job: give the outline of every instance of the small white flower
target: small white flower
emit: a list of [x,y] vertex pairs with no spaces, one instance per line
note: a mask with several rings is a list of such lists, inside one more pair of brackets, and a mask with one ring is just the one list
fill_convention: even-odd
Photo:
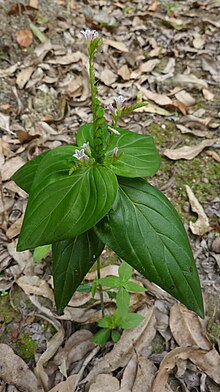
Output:
[[123,105],[123,103],[127,100],[122,96],[121,95],[117,97],[114,97],[114,99],[116,103],[117,108],[121,108]]
[[108,129],[111,130],[114,134],[119,135],[120,135],[120,132],[114,128],[110,126],[108,126]]
[[99,35],[99,33],[95,30],[91,30],[87,28],[87,29],[79,31],[84,35],[84,36],[87,41],[91,41],[98,37]]
[[91,154],[91,150],[90,147],[89,142],[84,143],[82,146],[82,150],[83,148],[85,152],[90,155]]
[[76,149],[75,152],[75,154],[73,154],[73,158],[74,157],[77,159],[85,162],[89,160],[89,156],[86,154],[85,153],[83,148],[80,150]]
[[113,150],[112,158],[113,156],[113,158],[117,158],[118,154],[118,147],[115,147]]

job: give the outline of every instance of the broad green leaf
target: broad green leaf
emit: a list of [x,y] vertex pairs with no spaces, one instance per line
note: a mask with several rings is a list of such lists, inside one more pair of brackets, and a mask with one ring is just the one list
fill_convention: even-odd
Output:
[[46,245],[35,248],[33,255],[33,261],[36,262],[40,261],[41,260],[45,257],[46,257],[46,256],[51,249],[51,244],[47,244],[49,245]]
[[94,344],[101,345],[105,345],[109,339],[110,338],[111,330],[109,329],[102,329],[99,331],[93,336],[92,341]]
[[[79,128],[77,132],[77,145],[80,147],[82,147],[84,143],[90,142],[89,143],[89,144],[92,150],[93,146],[93,123],[86,123]],[[105,124],[102,128],[104,140],[104,145],[106,145],[108,141],[110,136],[110,131],[109,133],[108,128]]]
[[117,193],[118,185],[117,179],[114,173],[110,169],[100,165],[87,167],[83,166],[69,175],[69,169],[71,162],[71,154],[75,146],[66,146],[61,152],[56,149],[45,157],[41,162],[35,175],[34,181],[32,185],[27,207],[19,239],[17,250],[21,251],[43,245],[60,241],[77,236],[94,226],[110,209],[115,199]]
[[119,331],[115,330],[112,330],[111,333],[111,338],[114,343],[117,343],[120,339],[121,335]]
[[119,288],[120,286],[120,281],[119,277],[109,276],[107,277],[98,279],[97,282],[97,284],[100,284],[107,287],[114,288]]
[[121,328],[125,329],[129,329],[134,328],[140,324],[144,319],[145,318],[141,315],[136,313],[128,313],[125,318],[122,319],[120,325]]
[[145,292],[148,290],[143,287],[133,282],[126,282],[124,285],[124,287],[127,291],[132,292]]
[[130,278],[131,280],[133,269],[130,265],[125,262],[122,262],[119,268],[119,276],[123,282],[127,282]]
[[104,245],[97,237],[93,229],[92,229],[76,237],[71,239],[58,242],[53,244],[52,249],[52,267],[54,283],[54,291],[55,301],[58,313],[61,314],[74,293],[79,287],[80,284],[94,263],[101,253],[104,247]]
[[127,314],[129,309],[130,297],[127,291],[122,287],[118,292],[116,296],[116,300],[117,308],[118,312],[123,319]]
[[39,165],[42,160],[50,151],[46,151],[29,161],[18,170],[16,171],[12,177],[12,179],[17,185],[28,193],[30,192],[31,186],[35,176],[37,170]]
[[112,317],[108,315],[106,316],[105,316],[101,319],[98,321],[98,326],[104,328],[110,328],[111,330],[112,326]]
[[[119,128],[116,129],[121,133],[118,135],[114,134],[112,141],[107,150],[106,158],[106,162],[111,162],[111,168],[117,175],[122,176],[134,178],[135,177],[149,176],[153,176],[158,170],[160,166],[160,157],[158,152],[155,146],[152,136],[143,135]],[[117,159],[112,159],[113,151],[116,146],[118,149],[118,156],[122,154],[121,158]]]
[[97,225],[97,232],[101,240],[117,253],[120,257],[151,281],[155,283],[202,317],[204,316],[203,304],[200,285],[197,271],[189,241],[183,225],[175,209],[166,197],[158,190],[142,179],[132,179],[121,178],[118,195],[112,208],[105,218]]
[[79,292],[87,292],[87,293],[92,291],[92,287],[91,284],[87,283],[89,284],[84,283],[86,284],[82,284],[78,286],[76,291]]

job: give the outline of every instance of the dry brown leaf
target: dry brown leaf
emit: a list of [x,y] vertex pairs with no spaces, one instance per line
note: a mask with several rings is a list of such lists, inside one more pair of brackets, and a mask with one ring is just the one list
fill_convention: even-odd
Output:
[[77,387],[78,382],[78,375],[74,375],[76,374],[73,375],[69,377],[64,381],[56,385],[56,386],[49,390],[49,392],[74,392],[76,387]]
[[39,5],[39,0],[30,0],[29,2],[29,6],[35,9],[38,9]]
[[156,366],[148,359],[143,356],[139,356],[138,359],[138,365],[137,372],[134,384],[132,390],[132,392],[150,392],[151,389],[151,385],[157,370]]
[[70,49],[67,52],[67,54],[63,56],[57,56],[53,59],[48,60],[48,63],[53,64],[67,65],[70,64],[78,62],[82,57],[82,56],[81,52],[78,51],[73,53]]
[[118,75],[122,77],[123,80],[130,80],[130,74],[131,74],[129,69],[127,65],[128,64],[123,65],[118,71]]
[[187,133],[192,134],[199,137],[205,137],[212,138],[213,136],[213,132],[209,131],[202,130],[198,129],[190,129],[181,124],[177,124],[176,126],[183,134]]
[[102,71],[100,77],[101,80],[105,85],[110,86],[117,80],[117,75],[110,70],[108,69],[106,69]]
[[20,71],[21,72],[17,75],[16,84],[18,85],[19,89],[23,89],[25,85],[29,80],[31,76],[35,69],[35,67],[34,66],[30,66]]
[[202,35],[198,33],[195,33],[193,41],[193,44],[194,48],[199,49],[200,49],[204,46],[206,41],[205,36],[206,35]]
[[197,88],[199,89],[208,88],[208,86],[207,82],[203,80],[198,78],[194,75],[183,75],[177,74],[179,75],[176,75],[170,79],[168,79],[173,85],[178,86],[185,86],[189,88]]
[[20,391],[33,392],[43,392],[43,389],[39,383],[35,376],[24,361],[24,360],[14,353],[12,349],[6,344],[0,344],[0,379],[4,381],[6,384],[10,384],[16,386]]
[[45,280],[41,279],[37,276],[20,276],[22,277],[18,278],[16,282],[19,287],[21,287],[24,292],[28,295],[32,294],[42,296],[46,298],[49,298],[52,302],[54,299],[53,291],[50,288],[48,284]]
[[2,130],[8,132],[12,134],[14,134],[10,129],[10,118],[9,116],[4,114],[5,113],[0,113],[0,130]]
[[215,151],[210,150],[206,151],[206,154],[211,157],[217,162],[220,163],[220,155]]
[[[119,266],[117,265],[112,264],[102,268],[101,271],[101,275],[103,278],[111,275],[114,276],[118,276],[118,270]],[[86,275],[85,280],[94,280],[97,276],[97,272],[95,271],[91,271],[93,272],[90,272]]]
[[12,239],[16,237],[20,232],[24,216],[23,214],[19,219],[18,219],[8,228],[6,232],[6,236],[10,239]]
[[143,73],[148,73],[152,72],[156,65],[160,63],[160,60],[158,59],[151,59],[146,62],[142,63],[136,71],[131,72],[130,78],[132,79],[136,79],[140,77]]
[[119,388],[119,382],[117,378],[112,376],[108,374],[99,374],[96,378],[95,383],[92,384],[89,389],[89,392],[116,392]]
[[131,359],[129,361],[127,365],[124,370],[123,375],[121,382],[121,387],[120,391],[124,389],[126,391],[132,390],[132,386],[133,387],[136,375],[138,366],[137,357],[136,355],[133,355]]
[[141,353],[142,349],[150,344],[156,333],[155,326],[156,321],[153,308],[148,309],[147,307],[140,312],[145,318],[142,323],[139,324],[135,329],[129,330],[124,331],[119,342],[115,344],[111,352],[107,353],[94,367],[84,381],[85,382],[94,380],[97,375],[105,371],[105,373],[109,373],[120,367],[125,367],[133,355],[135,350],[136,353]]
[[19,63],[17,63],[12,65],[6,69],[0,69],[0,78],[5,78],[3,77],[12,76],[10,75],[14,74],[18,67]]
[[143,95],[144,99],[148,100],[149,99],[161,106],[170,105],[172,104],[172,100],[164,94],[160,94],[154,93],[151,91],[145,88],[140,86],[139,88]]
[[122,52],[129,52],[128,48],[127,47],[123,42],[111,40],[109,39],[103,39],[103,44],[109,45],[110,46]]
[[171,104],[167,106],[169,107],[167,108],[171,108],[178,109],[183,115],[187,115],[189,112],[189,108],[182,102],[178,100],[173,100]]
[[24,29],[26,30],[20,30],[16,32],[16,40],[17,42],[20,46],[25,48],[30,46],[32,43],[33,39],[33,35],[31,30]]
[[205,99],[209,101],[213,101],[214,97],[214,94],[207,89],[204,88],[203,90],[202,88],[202,92]]
[[170,308],[170,328],[174,338],[179,346],[184,346],[184,347],[197,345],[200,349],[211,350],[212,346],[206,334],[206,332],[202,323],[198,316],[193,312],[189,311],[186,307],[181,304],[176,304]]
[[2,167],[1,171],[2,175],[2,180],[5,181],[11,179],[12,175],[22,166],[26,163],[25,162],[20,156],[16,156],[7,160]]
[[157,9],[159,4],[157,0],[153,0],[150,4],[148,8],[148,12],[149,11],[155,12]]
[[193,234],[201,236],[206,233],[210,231],[210,227],[208,218],[205,213],[203,208],[195,196],[192,190],[189,186],[186,185],[186,189],[192,210],[192,211],[197,213],[198,214],[198,218],[196,222],[191,222],[190,220],[190,228],[193,233]]
[[190,160],[194,158],[205,148],[211,146],[216,143],[217,143],[219,139],[206,139],[208,140],[203,140],[201,143],[194,146],[184,146],[180,148],[176,149],[167,149],[164,151],[164,155],[173,160],[183,159]]
[[190,106],[194,105],[196,101],[194,97],[192,97],[189,93],[184,90],[180,90],[182,91],[177,92],[175,95],[176,98],[180,101],[184,103],[185,105]]

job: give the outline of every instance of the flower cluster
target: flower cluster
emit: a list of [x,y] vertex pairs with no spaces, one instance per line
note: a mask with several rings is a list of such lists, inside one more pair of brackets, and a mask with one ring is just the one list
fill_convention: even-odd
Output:
[[99,33],[95,30],[91,30],[87,28],[88,29],[82,30],[81,31],[81,32],[84,36],[86,40],[90,42],[99,36]]

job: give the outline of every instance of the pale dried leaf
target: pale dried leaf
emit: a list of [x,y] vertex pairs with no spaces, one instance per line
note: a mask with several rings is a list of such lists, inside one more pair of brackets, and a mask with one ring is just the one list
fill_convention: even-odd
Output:
[[185,105],[190,106],[194,105],[196,101],[194,97],[192,97],[189,93],[184,90],[183,90],[179,91],[179,92],[175,94],[175,97],[180,101],[184,103]]
[[48,60],[48,63],[53,64],[67,65],[70,64],[78,62],[81,58],[82,56],[81,52],[78,51],[73,53],[73,52],[69,49],[66,55],[62,56],[57,56],[53,59]]
[[118,74],[118,75],[122,77],[123,80],[128,80],[130,79],[130,75],[131,75],[130,71],[126,63],[125,65],[123,65],[120,69],[119,67]]
[[23,214],[19,219],[18,219],[8,228],[6,232],[6,236],[10,239],[12,239],[16,237],[20,232],[24,216]]
[[23,89],[25,85],[29,80],[31,76],[35,69],[35,67],[34,66],[30,66],[26,68],[25,68],[21,71],[20,72],[17,76],[16,81],[17,86],[18,84],[19,89]]
[[196,129],[190,129],[181,124],[177,124],[176,126],[183,134],[187,133],[192,134],[199,137],[205,137],[212,138],[213,136],[213,132],[204,130]]
[[145,88],[140,86],[140,88],[139,88],[143,95],[144,99],[149,100],[147,99],[151,100],[157,104],[163,106],[172,104],[172,100],[164,94],[158,94],[151,91]]
[[121,382],[121,389],[130,390],[132,390],[132,388],[134,384],[135,379],[138,367],[137,356],[135,355],[133,355],[131,359],[129,361],[127,365],[124,370],[123,375]]
[[168,80],[169,81],[174,85],[177,86],[185,86],[192,89],[195,88],[201,89],[206,88],[208,88],[208,86],[207,82],[203,80],[198,78],[194,75],[181,75],[179,74],[175,76]]
[[206,41],[205,36],[206,35],[202,35],[198,33],[195,33],[193,41],[193,44],[194,48],[199,49],[200,49],[204,46]]
[[68,306],[75,307],[79,307],[85,304],[92,299],[92,295],[89,291],[89,293],[83,292],[75,292],[73,296],[70,301],[69,300]]
[[140,77],[143,73],[148,73],[152,72],[156,65],[160,63],[160,60],[158,59],[151,59],[146,62],[142,63],[136,71],[131,72],[130,78],[132,79],[136,79]]
[[29,392],[43,392],[43,389],[39,383],[35,376],[24,361],[24,360],[14,353],[12,349],[8,345],[4,344],[0,344],[0,379],[2,380],[7,384],[11,384],[17,387],[19,390]]
[[146,308],[140,312],[145,318],[136,328],[129,330],[125,330],[122,335],[118,343],[114,345],[113,350],[107,354],[101,359],[99,361],[91,371],[84,381],[92,381],[99,374],[105,371],[105,373],[109,373],[120,367],[126,366],[126,365],[134,354],[134,348],[136,353],[140,353],[144,347],[146,347],[150,344],[154,337],[156,332],[155,327],[155,323],[154,308]]
[[92,384],[89,389],[89,392],[114,392],[118,390],[119,386],[119,382],[117,378],[112,376],[108,374],[99,374],[96,378],[95,383]]
[[198,218],[196,222],[191,222],[190,220],[190,228],[193,233],[193,234],[201,236],[206,233],[210,231],[210,227],[208,218],[205,213],[203,208],[197,199],[192,190],[188,185],[186,185],[186,189],[192,210],[192,211],[197,213],[198,214]]
[[5,78],[3,77],[12,76],[10,75],[14,74],[18,67],[19,63],[17,63],[12,65],[6,69],[0,69],[0,78]]
[[213,347],[207,336],[204,326],[199,318],[194,312],[190,311],[184,306],[180,304],[176,304],[170,308],[170,328],[174,338],[179,346],[184,346],[184,347],[197,345],[201,349],[209,350]]
[[16,282],[19,287],[21,287],[24,292],[28,295],[32,294],[42,296],[51,300],[52,302],[54,299],[53,292],[46,281],[42,279],[37,276],[20,276],[22,277],[18,278]]
[[214,97],[214,94],[207,89],[202,89],[202,92],[205,99],[209,101],[213,101]]
[[109,39],[105,39],[104,37],[103,41],[103,45],[104,44],[108,45],[122,52],[129,52],[129,51],[127,47],[123,42],[111,40]]
[[49,392],[74,392],[76,387],[77,387],[78,381],[78,375],[72,375],[69,377],[64,381],[56,385],[56,386],[49,390]]
[[0,130],[8,132],[13,134],[13,133],[10,129],[10,117],[7,115],[3,113],[0,113]]
[[108,69],[106,69],[102,71],[100,77],[101,80],[105,85],[110,86],[117,80],[117,75],[110,70]]
[[2,180],[5,181],[10,179],[15,172],[16,171],[22,166],[26,163],[25,162],[20,156],[16,156],[7,160],[2,167],[1,171],[2,175]]
[[215,151],[210,150],[206,151],[206,153],[207,155],[212,157],[216,162],[220,163],[220,155]]
[[201,143],[194,146],[184,146],[180,148],[176,149],[167,149],[164,151],[164,155],[173,160],[183,159],[190,160],[194,158],[207,147],[211,146],[216,143],[217,143],[219,139],[210,139],[208,140],[203,140]]
[[148,359],[143,356],[139,356],[138,359],[138,367],[136,376],[134,384],[132,390],[132,392],[150,392],[151,390],[151,385],[156,373],[157,369],[155,365]]
[[[105,267],[101,268],[101,275],[103,278],[111,275],[114,276],[118,276],[118,270],[119,266],[117,265],[112,264]],[[86,275],[85,280],[91,280],[93,281],[96,277],[97,279],[97,272],[95,271],[91,271],[93,272],[90,272]]]

